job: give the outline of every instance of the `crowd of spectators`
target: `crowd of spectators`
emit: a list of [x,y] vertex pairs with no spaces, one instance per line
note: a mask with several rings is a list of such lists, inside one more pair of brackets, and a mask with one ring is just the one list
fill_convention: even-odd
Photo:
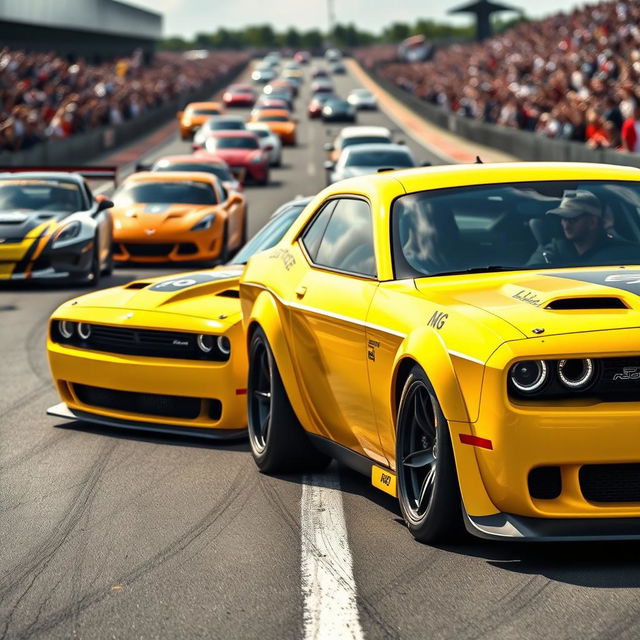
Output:
[[392,62],[380,64],[389,53],[388,49],[362,51],[358,55],[366,66],[376,66],[378,73],[426,101],[467,117],[529,131],[552,138],[583,142],[594,148],[608,148],[640,152],[640,3],[636,0],[613,0],[587,6],[567,14],[561,13],[537,22],[524,22],[501,34],[479,43],[451,45],[439,48],[430,61],[415,63]]
[[22,150],[49,139],[60,139],[106,125],[116,125],[123,121],[132,119],[180,95],[196,89],[216,79],[247,58],[246,54],[235,52],[214,52],[205,57],[193,59],[178,53],[158,53],[150,64],[145,64],[141,52],[136,52],[129,58],[94,64],[81,59],[72,62],[54,53],[38,53],[6,48],[0,48],[0,150]]

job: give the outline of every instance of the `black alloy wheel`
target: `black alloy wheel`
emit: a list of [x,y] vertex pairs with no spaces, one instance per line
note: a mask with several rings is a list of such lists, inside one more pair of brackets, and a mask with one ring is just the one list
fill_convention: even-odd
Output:
[[265,473],[280,473],[321,470],[331,461],[329,457],[317,451],[313,446],[291,406],[272,351],[264,331],[260,328],[256,328],[252,335],[249,348],[248,403],[247,409],[249,441],[252,455],[259,469]]
[[408,527],[417,540],[427,543],[450,541],[462,531],[460,495],[448,424],[443,414],[432,386],[421,367],[415,366],[404,386],[400,402],[397,423],[396,459],[398,478],[398,494],[401,510]]

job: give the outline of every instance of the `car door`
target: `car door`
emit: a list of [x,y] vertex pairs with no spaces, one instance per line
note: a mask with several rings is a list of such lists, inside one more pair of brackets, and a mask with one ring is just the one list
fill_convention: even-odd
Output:
[[300,236],[300,244],[308,264],[290,293],[290,325],[297,371],[309,411],[322,435],[349,448],[381,462],[386,460],[382,455],[371,399],[368,379],[365,322],[368,310],[378,285],[374,253],[371,208],[366,200],[353,197],[339,197],[328,202]]

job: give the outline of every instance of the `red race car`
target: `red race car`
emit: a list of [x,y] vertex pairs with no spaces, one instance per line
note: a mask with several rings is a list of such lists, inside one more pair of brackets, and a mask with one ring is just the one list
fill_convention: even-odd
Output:
[[245,130],[227,130],[212,133],[205,142],[205,148],[207,152],[214,154],[225,161],[229,166],[232,172],[242,181],[251,180],[260,184],[267,184],[269,180],[269,154],[260,147],[259,138],[255,133]]
[[226,107],[245,107],[253,105],[257,97],[256,93],[252,86],[248,84],[235,84],[229,86],[223,94],[223,101]]
[[322,114],[322,110],[327,101],[338,98],[334,93],[326,92],[315,93],[311,99],[308,106],[308,117],[311,119],[320,118]]

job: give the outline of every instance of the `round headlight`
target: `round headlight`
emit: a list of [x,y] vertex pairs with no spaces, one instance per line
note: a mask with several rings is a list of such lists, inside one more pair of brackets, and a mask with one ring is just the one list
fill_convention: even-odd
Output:
[[595,368],[592,359],[587,358],[585,359],[567,359],[558,361],[558,376],[563,384],[570,389],[582,389],[589,385],[594,376]]
[[75,327],[75,323],[65,320],[63,320],[58,323],[58,329],[61,336],[65,339],[71,338],[74,332]]
[[217,344],[218,348],[222,354],[226,355],[230,354],[231,347],[231,343],[228,337],[224,336],[219,336],[217,339]]
[[544,384],[548,377],[548,368],[546,363],[540,359],[535,361],[524,361],[514,364],[511,368],[509,376],[511,381],[515,388],[524,393],[531,393],[540,389]]
[[91,325],[86,323],[79,323],[78,326],[78,333],[80,337],[84,340],[86,340],[90,337],[91,333]]
[[202,352],[207,353],[211,352],[214,347],[214,337],[209,335],[199,334],[197,337],[197,344],[199,348]]

